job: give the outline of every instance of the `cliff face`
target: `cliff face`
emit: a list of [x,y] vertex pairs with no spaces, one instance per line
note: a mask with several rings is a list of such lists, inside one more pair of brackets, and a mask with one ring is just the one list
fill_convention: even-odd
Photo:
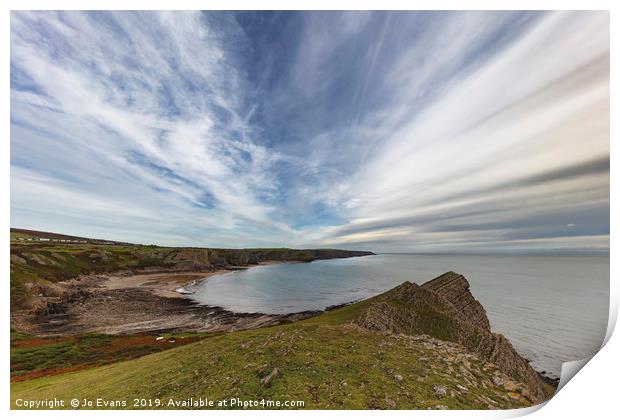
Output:
[[448,272],[440,276],[423,284],[422,287],[444,298],[454,306],[463,320],[480,327],[490,332],[490,323],[487,317],[486,312],[482,305],[473,296],[470,292],[470,285],[463,275],[458,274],[454,272]]
[[359,256],[372,255],[372,252],[329,249],[296,250],[292,249],[218,249],[196,248],[174,248],[163,257],[163,261],[170,264],[176,270],[201,270],[215,268],[223,268],[229,266],[244,266],[256,264],[267,261],[294,261],[307,262],[322,259],[345,258]]
[[420,286],[407,282],[373,299],[369,303],[360,313],[355,321],[359,325],[371,331],[382,331],[412,335],[426,334],[437,339],[458,343],[482,359],[495,365],[503,373],[526,385],[533,401],[542,401],[549,397],[550,390],[539,375],[524,358],[520,356],[508,340],[500,334],[492,333],[484,307],[470,294],[468,281],[462,276],[453,272],[449,272]]

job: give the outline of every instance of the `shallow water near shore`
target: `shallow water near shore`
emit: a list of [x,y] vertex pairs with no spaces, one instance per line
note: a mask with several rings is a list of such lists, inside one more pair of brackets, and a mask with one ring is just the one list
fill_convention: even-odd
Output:
[[579,359],[597,351],[601,345],[607,326],[609,300],[609,256],[499,256],[384,254],[374,256],[261,266],[214,276],[196,286],[196,293],[190,297],[202,304],[219,306],[237,312],[287,313],[323,309],[330,306],[374,296],[407,280],[421,284],[449,270],[464,274],[470,283],[472,294],[484,305],[494,331],[504,334],[524,357],[532,361],[534,367],[553,376],[559,376],[562,362]]

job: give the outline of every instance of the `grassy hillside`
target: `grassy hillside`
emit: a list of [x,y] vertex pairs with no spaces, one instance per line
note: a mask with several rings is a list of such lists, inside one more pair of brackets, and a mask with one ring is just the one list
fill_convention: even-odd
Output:
[[[503,375],[494,367],[465,352],[460,346],[431,339],[426,336],[384,335],[365,331],[351,324],[326,324],[323,319],[318,322],[306,322],[215,336],[196,343],[129,361],[92,369],[20,382],[11,385],[11,400],[14,407],[16,399],[75,398],[122,400],[132,409],[133,397],[158,400],[161,408],[167,408],[168,401],[204,397],[214,400],[236,397],[242,400],[305,401],[305,408],[512,408],[530,404],[525,392]],[[277,371],[266,384],[265,377]]]
[[462,409],[513,408],[533,405],[528,389],[503,373],[493,364],[485,362],[458,344],[439,340],[426,335],[383,334],[369,331],[349,321],[356,320],[375,303],[385,298],[385,294],[301,322],[262,329],[236,332],[210,337],[193,344],[128,361],[81,371],[19,382],[11,385],[11,398],[13,406],[16,399],[73,398],[123,400],[132,408],[133,398],[151,399],[162,408],[168,408],[168,401],[203,397],[219,400],[235,397],[243,400],[304,401],[306,408],[443,408]]
[[[126,269],[135,270],[153,266],[168,268],[173,266],[174,262],[163,260],[158,253],[158,247],[109,245],[21,242],[17,243],[11,242],[11,274],[10,278],[12,306],[20,303],[31,294],[32,285],[43,285],[76,277],[82,274],[108,272]],[[34,292],[40,293],[39,289],[35,288]]]

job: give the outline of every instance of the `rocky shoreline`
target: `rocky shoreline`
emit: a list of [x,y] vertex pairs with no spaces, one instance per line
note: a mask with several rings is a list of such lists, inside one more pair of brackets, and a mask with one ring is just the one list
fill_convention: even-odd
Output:
[[[236,313],[217,306],[205,306],[191,300],[176,291],[178,284],[173,278],[191,276],[184,272],[178,273],[152,273],[147,275],[143,273],[129,276],[125,273],[116,273],[112,275],[88,275],[66,282],[57,283],[55,291],[58,296],[52,301],[35,311],[25,310],[12,312],[11,317],[12,328],[42,337],[65,335],[76,335],[89,333],[128,334],[147,332],[187,331],[206,332],[221,332],[270,326],[304,319],[318,314],[323,311],[311,311],[281,315],[257,313]],[[149,281],[151,277],[168,278],[163,283],[169,288],[163,288],[157,282]],[[117,282],[118,277],[127,279],[127,287],[120,287]],[[221,270],[214,273],[204,273],[212,275],[226,272]],[[138,283],[130,281],[136,277],[140,278]]]

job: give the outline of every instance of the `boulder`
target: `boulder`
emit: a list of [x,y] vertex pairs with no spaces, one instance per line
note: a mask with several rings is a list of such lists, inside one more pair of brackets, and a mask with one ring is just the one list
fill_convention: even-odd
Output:
[[274,377],[278,376],[279,372],[280,371],[276,368],[274,368],[268,375],[261,379],[261,383],[265,386],[270,386],[271,382]]
[[447,390],[445,386],[441,386],[437,385],[439,386],[434,386],[434,390],[437,397],[439,398],[443,398],[447,394]]

